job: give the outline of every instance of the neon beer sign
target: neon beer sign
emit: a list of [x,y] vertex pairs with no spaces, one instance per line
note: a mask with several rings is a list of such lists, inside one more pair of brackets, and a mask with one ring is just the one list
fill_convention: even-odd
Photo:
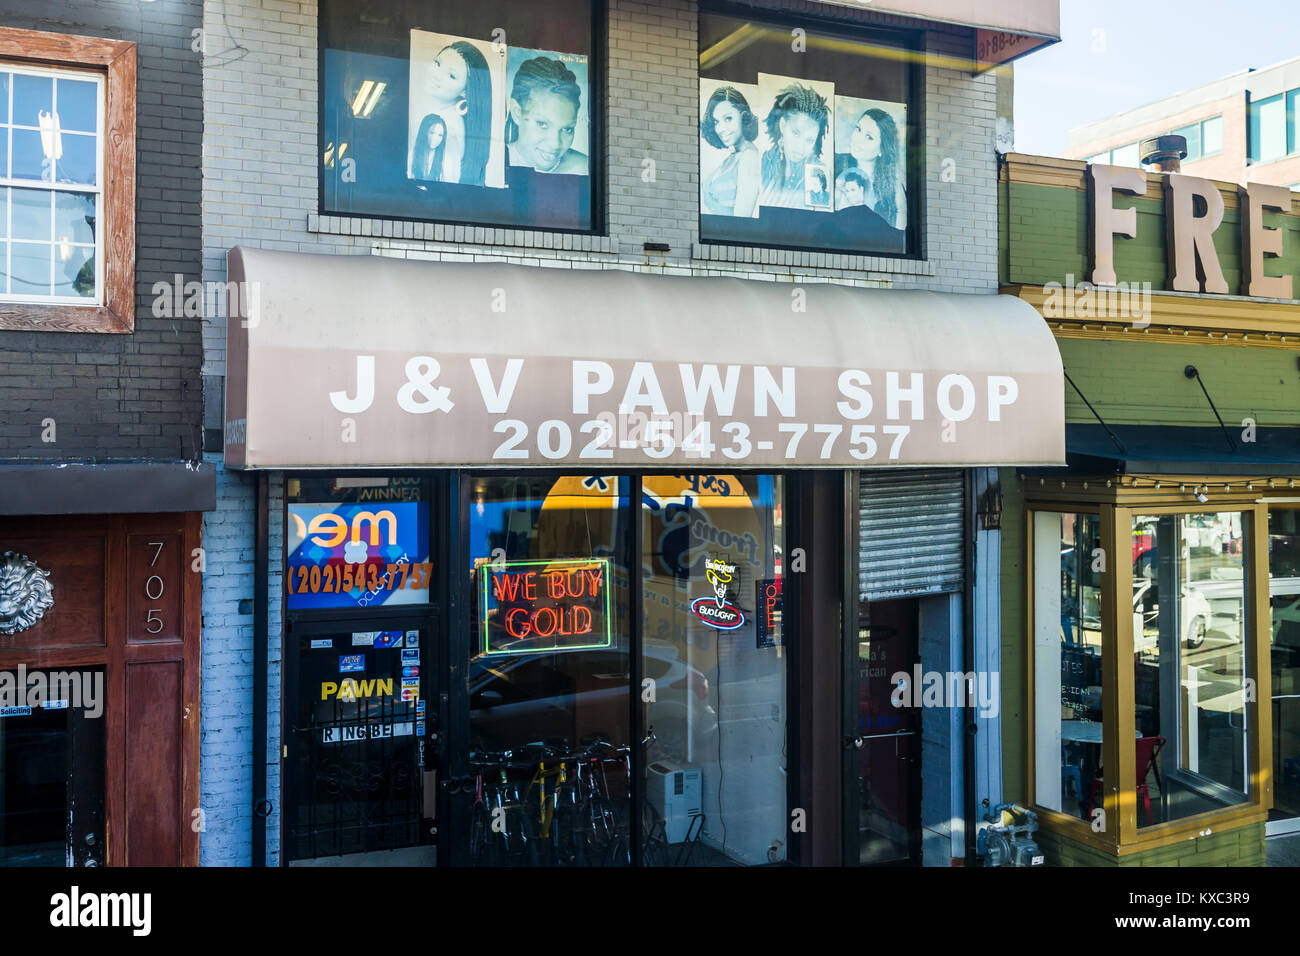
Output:
[[562,559],[554,560],[499,562],[480,566],[482,593],[483,654],[493,655],[563,651],[607,647],[611,645],[610,615],[609,566],[608,559]]

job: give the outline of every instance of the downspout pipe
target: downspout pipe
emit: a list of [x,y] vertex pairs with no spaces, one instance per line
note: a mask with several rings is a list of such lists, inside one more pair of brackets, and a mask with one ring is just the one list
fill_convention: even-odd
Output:
[[[964,564],[968,571],[963,589],[962,614],[962,665],[964,674],[973,674],[975,665],[974,607],[975,585],[977,575],[975,542],[978,504],[974,469],[966,469],[964,473],[965,497],[963,532]],[[964,840],[964,863],[968,868],[977,865],[976,731],[974,694],[967,692],[963,711],[962,763]]]
[[251,866],[265,868],[268,809],[267,802],[267,691],[269,614],[269,481],[267,472],[256,472],[256,495],[254,529],[254,610],[252,763]]

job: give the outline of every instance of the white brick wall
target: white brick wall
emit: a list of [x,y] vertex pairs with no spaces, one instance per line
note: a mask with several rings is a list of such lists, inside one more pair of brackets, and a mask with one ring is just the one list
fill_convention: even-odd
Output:
[[[445,241],[467,230],[450,226],[319,216],[317,207],[318,131],[317,4],[287,0],[225,0],[204,5],[208,49],[204,77],[203,279],[225,281],[225,251],[233,245],[342,254],[380,254],[424,259],[461,258],[574,268],[613,268],[695,275],[734,275],[788,283],[828,281],[854,285],[993,293],[997,276],[995,78],[973,76],[943,58],[969,52],[969,33],[938,25],[926,35],[931,61],[925,69],[926,173],[925,261],[735,249],[698,243],[698,148],[697,7],[694,0],[643,3],[609,0],[607,117],[608,237],[569,238],[526,230],[474,229],[478,243]],[[210,572],[204,598],[203,790],[208,822],[203,863],[246,863],[250,846],[251,618],[236,615],[238,597],[251,597],[252,482],[221,475],[218,510],[206,517]],[[278,841],[279,657],[282,528],[272,528],[272,604],[268,758],[270,799],[276,804],[267,841],[272,862]],[[897,26],[894,18],[794,0],[772,0],[755,6]],[[224,318],[209,318],[204,326],[205,375],[225,375]],[[648,256],[641,251],[644,241],[669,243],[671,253]],[[655,159],[657,178],[648,184],[640,176],[646,156]],[[283,514],[282,481],[273,486],[272,516]],[[945,159],[952,178],[944,182]]]
[[[204,513],[205,570],[203,579],[202,698],[200,761],[200,801],[206,829],[200,834],[200,865],[247,866],[251,861],[252,794],[253,614],[239,614],[239,601],[254,598],[254,507],[257,476],[218,468],[217,510]],[[275,808],[268,829],[268,865],[278,865],[280,710],[280,606],[282,590],[283,480],[281,475],[270,476],[271,523],[269,528],[270,604],[272,627],[268,640],[267,797]],[[219,455],[204,455],[209,463],[220,465]]]
[[[203,515],[203,540],[205,552],[202,611],[203,617],[200,776],[200,805],[205,813],[205,829],[200,835],[200,865],[249,865],[251,848],[251,771],[253,616],[238,614],[238,600],[253,596],[253,550],[252,517],[255,486],[254,476],[218,469],[217,509]],[[206,460],[218,465],[220,456],[206,455]]]

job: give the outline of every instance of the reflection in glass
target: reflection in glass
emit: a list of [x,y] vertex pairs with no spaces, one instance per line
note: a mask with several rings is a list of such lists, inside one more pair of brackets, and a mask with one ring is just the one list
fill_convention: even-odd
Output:
[[32,129],[12,129],[12,176],[16,179],[23,179],[39,182],[50,182],[52,174],[52,162],[45,152],[40,131]]
[[54,266],[55,270],[53,292],[55,296],[82,297],[95,297],[95,273],[94,248],[87,246],[76,246],[65,243],[59,243],[54,246]]
[[95,240],[96,205],[96,195],[89,193],[54,192],[54,238],[57,243],[94,244]]
[[97,181],[96,171],[97,155],[97,140],[93,135],[65,133],[60,137],[62,154],[57,164],[56,182],[83,185],[95,185]]
[[1238,511],[1133,517],[1133,626],[1138,825],[1149,826],[1244,801],[1249,790],[1245,698],[1247,620],[1244,515]]
[[1270,573],[1272,698],[1273,740],[1274,805],[1270,813],[1270,820],[1300,818],[1300,510],[1271,506],[1269,512],[1269,561]]
[[52,247],[49,243],[14,242],[10,244],[10,272],[9,292],[16,294],[49,295],[51,291]]
[[1044,807],[1088,820],[1099,803],[1103,733],[1101,708],[1104,682],[1102,672],[1102,605],[1099,519],[1097,515],[1041,512],[1034,514],[1033,588],[1036,710],[1036,802]]
[[32,75],[16,72],[13,76],[13,115],[12,122],[17,125],[35,128],[39,126],[41,113],[50,114],[53,110],[53,78],[47,75]]
[[0,137],[0,176],[48,187],[36,189],[7,187],[0,190],[0,226],[0,238],[17,240],[5,246],[5,279],[0,285],[0,295],[15,299],[38,299],[55,296],[66,299],[99,300],[96,222],[98,218],[100,137],[103,77],[26,73],[16,70],[0,73]]
[[469,538],[473,628],[468,673],[471,770],[475,778],[475,801],[470,839],[472,865],[627,865],[630,861],[629,802],[631,775],[628,600],[629,572],[621,561],[627,535],[628,479],[592,476],[538,477],[478,476],[470,479]]
[[65,131],[75,131],[94,134],[97,130],[98,86],[94,81],[59,78],[57,85],[59,125]]
[[49,242],[52,236],[51,225],[51,191],[36,189],[14,189],[9,190],[12,207],[12,236],[17,239]]
[[781,613],[784,585],[783,480],[777,475],[676,475],[646,477],[641,512],[644,524],[643,597],[645,612],[644,676],[654,681],[654,699],[644,703],[644,720],[655,736],[647,747],[643,831],[647,863],[670,865],[753,865],[784,861],[788,823],[786,811],[786,633]]

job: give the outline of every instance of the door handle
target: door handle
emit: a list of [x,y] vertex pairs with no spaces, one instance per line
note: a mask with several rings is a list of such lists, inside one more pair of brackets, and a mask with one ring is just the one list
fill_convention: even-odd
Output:
[[861,736],[855,736],[845,735],[843,739],[843,745],[845,750],[851,749],[860,750],[864,747],[865,738]]

